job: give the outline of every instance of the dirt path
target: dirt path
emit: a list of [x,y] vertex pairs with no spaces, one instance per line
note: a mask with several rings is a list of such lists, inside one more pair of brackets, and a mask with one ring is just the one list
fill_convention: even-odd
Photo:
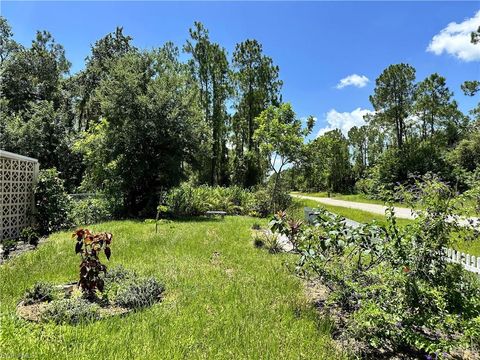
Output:
[[[291,194],[293,197],[311,200],[328,205],[341,207],[361,210],[376,214],[385,215],[386,206],[375,204],[362,203],[335,199],[331,198],[308,196],[296,194]],[[395,213],[398,218],[407,219],[413,219],[414,215],[412,214],[412,210],[408,208],[394,207]]]

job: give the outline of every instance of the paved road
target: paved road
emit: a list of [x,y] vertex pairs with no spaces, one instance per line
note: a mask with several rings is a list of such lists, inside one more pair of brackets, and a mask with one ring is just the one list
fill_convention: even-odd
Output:
[[[376,214],[385,215],[386,206],[376,204],[362,203],[336,199],[332,198],[318,197],[301,195],[297,194],[290,194],[294,197],[298,198],[311,200],[316,201],[323,204],[347,208],[356,209]],[[414,219],[415,215],[412,209],[400,207],[394,207],[395,214],[397,218],[408,219]],[[480,228],[480,218],[471,217],[469,218],[462,218],[458,221],[460,226],[467,226],[472,225],[476,227]]]
[[[376,214],[385,215],[386,206],[375,204],[362,203],[335,199],[331,198],[308,196],[296,194],[290,194],[294,197],[316,201],[323,204],[342,207],[361,210]],[[409,219],[413,219],[412,209],[399,207],[394,207],[395,213],[397,218]]]

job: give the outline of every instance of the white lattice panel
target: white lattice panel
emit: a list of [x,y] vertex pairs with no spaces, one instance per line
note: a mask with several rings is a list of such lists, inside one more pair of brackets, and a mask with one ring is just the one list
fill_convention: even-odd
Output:
[[3,151],[0,150],[0,239],[14,239],[18,238],[22,229],[31,224],[34,203],[33,192],[33,188],[37,178],[38,170],[38,160]]

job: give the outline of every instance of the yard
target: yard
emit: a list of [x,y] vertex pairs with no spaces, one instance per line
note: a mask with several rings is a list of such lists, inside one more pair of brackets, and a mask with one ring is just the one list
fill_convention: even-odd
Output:
[[108,267],[120,264],[146,275],[154,275],[166,284],[165,300],[151,308],[118,318],[111,318],[85,325],[34,325],[15,317],[15,307],[25,290],[40,279],[60,284],[77,278],[79,258],[73,252],[74,243],[69,232],[54,233],[38,250],[21,255],[0,267],[0,297],[2,321],[0,347],[1,357],[19,357],[41,359],[137,359],[212,358],[250,358],[254,359],[321,358],[340,359],[343,355],[335,352],[331,339],[329,321],[321,319],[313,306],[307,302],[301,281],[290,273],[284,263],[294,259],[287,254],[273,255],[253,247],[249,228],[259,220],[248,217],[226,217],[224,221],[212,220],[179,221],[161,224],[157,235],[154,224],[134,221],[118,221],[99,224],[91,227],[94,231],[109,231],[113,233],[113,254]]

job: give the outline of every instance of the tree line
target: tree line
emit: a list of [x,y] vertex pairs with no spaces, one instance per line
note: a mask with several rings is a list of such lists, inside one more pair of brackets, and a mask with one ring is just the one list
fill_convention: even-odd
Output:
[[[181,48],[170,42],[151,50],[138,49],[120,27],[94,43],[82,71],[72,74],[63,46],[57,43],[49,32],[39,30],[29,48],[16,42],[7,20],[2,17],[0,27],[1,44],[0,51],[1,90],[0,111],[0,148],[38,158],[43,168],[56,167],[65,181],[69,192],[100,190],[117,196],[120,207],[129,215],[137,215],[146,209],[151,210],[158,200],[158,193],[188,179],[208,185],[253,187],[264,182],[269,173],[269,159],[261,150],[259,137],[253,136],[259,125],[257,118],[267,108],[282,104],[279,69],[255,39],[249,39],[236,45],[231,58],[223,47],[210,39],[209,32],[201,23],[195,22],[185,43]],[[190,56],[187,62],[180,61],[181,51]]]
[[[460,111],[442,75],[434,74],[416,83],[415,69],[407,64],[390,65],[377,79],[374,92],[370,98],[375,111],[366,117],[366,125],[352,128],[346,136],[336,129],[306,143],[305,138],[313,128],[314,118],[310,117],[305,125],[297,117],[291,105],[283,101],[279,68],[257,40],[248,39],[236,45],[231,55],[219,44],[211,40],[208,30],[199,22],[194,23],[184,44],[180,47],[170,42],[150,50],[135,48],[132,38],[119,27],[94,43],[81,71],[73,74],[63,46],[47,31],[38,31],[30,46],[23,46],[15,41],[12,30],[5,18],[0,16],[0,148],[39,159],[42,168],[57,168],[69,192],[100,191],[111,200],[121,216],[135,216],[152,213],[158,203],[160,194],[186,180],[199,184],[227,186],[236,185],[246,188],[261,186],[270,180],[274,191],[285,185],[294,189],[351,191],[355,188],[373,192],[380,187],[407,180],[410,174],[435,172],[467,188],[480,163],[478,125],[480,114],[479,106],[467,115]],[[473,97],[480,88],[479,80],[469,80],[462,85],[463,93]],[[188,56],[188,60],[180,61],[181,52]],[[479,40],[472,35],[472,43]]]
[[[365,125],[352,127],[346,135],[337,129],[327,132],[305,145],[303,153],[293,167],[287,170],[291,189],[301,190],[343,192],[360,191],[375,196],[383,197],[381,192],[391,190],[399,183],[407,183],[417,175],[433,173],[455,186],[458,191],[463,191],[475,186],[480,178],[480,103],[467,114],[461,112],[451,90],[447,87],[445,78],[437,73],[432,74],[416,83],[415,69],[410,64],[394,64],[385,69],[376,80],[375,87],[370,99],[374,111],[364,117]],[[466,96],[475,96],[480,90],[480,82],[476,80],[466,80],[460,88]],[[472,42],[476,39],[472,33]]]

